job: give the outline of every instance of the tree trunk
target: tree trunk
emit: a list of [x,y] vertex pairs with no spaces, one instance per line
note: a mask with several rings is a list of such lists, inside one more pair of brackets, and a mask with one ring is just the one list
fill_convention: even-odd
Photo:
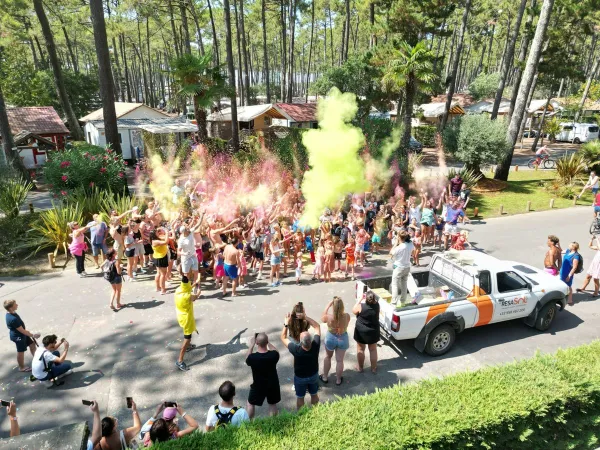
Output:
[[213,51],[216,58],[216,65],[219,66],[220,64],[218,41],[214,19],[211,5],[210,0],[207,0],[207,4],[209,12],[210,19],[213,38]]
[[109,49],[108,48],[103,4],[103,0],[90,0],[90,6],[91,18],[93,29],[95,47],[98,61],[98,74],[100,91],[103,107],[103,117],[105,128],[106,141],[118,155],[122,155],[122,151],[120,143],[117,122],[114,99],[114,84],[112,78]]
[[507,139],[509,150],[502,163],[497,167],[494,179],[507,180],[515,145],[517,140],[521,122],[524,114],[527,99],[538,65],[542,51],[546,32],[548,27],[554,0],[544,0],[541,10],[531,48],[520,85],[518,94],[515,105],[515,109],[508,128]]
[[372,0],[369,5],[369,19],[371,28],[370,43],[370,49],[374,48],[377,44],[377,40],[374,28],[375,22],[375,4]]
[[271,96],[269,74],[268,49],[267,51],[267,39],[266,16],[266,0],[261,0],[261,14],[262,26],[263,48],[263,62],[264,66],[267,103],[271,103]]
[[232,92],[231,97],[231,115],[232,137],[232,144],[234,153],[239,151],[239,135],[237,115],[237,109],[235,87],[235,72],[233,60],[232,40],[231,31],[231,18],[229,0],[223,0],[223,5],[225,22],[226,42],[226,46],[227,62],[229,74],[229,82]]
[[122,55],[125,74],[126,91],[127,95],[127,101],[131,103],[132,101],[131,88],[130,84],[128,62],[126,54],[126,50],[124,38],[122,32],[119,36],[119,38],[121,49],[121,55]]
[[28,174],[17,151],[12,151],[15,146],[11,129],[9,123],[4,99],[2,89],[0,84],[0,131],[1,141],[7,165],[11,165],[18,170],[29,179]]
[[123,80],[121,72],[119,57],[118,47],[117,47],[115,38],[113,35],[112,40],[112,45],[114,53],[114,56],[113,56],[116,69],[115,83],[116,85],[116,94],[118,94],[115,101],[119,101],[119,99],[124,99],[123,84]]
[[180,56],[179,45],[179,41],[175,24],[174,15],[174,11],[173,7],[172,0],[168,0],[168,6],[169,16],[172,34],[174,41],[174,45],[176,56],[178,57]]
[[585,87],[574,119],[574,122],[577,122],[579,119],[586,101],[592,82],[596,76],[600,62],[600,57],[594,63],[593,67],[587,79]]
[[452,64],[454,56],[454,47],[457,33],[456,32],[456,25],[453,30],[453,32],[450,45],[450,53],[445,67],[444,84],[446,86],[448,86],[450,73],[450,68]]
[[443,130],[447,122],[450,112],[452,100],[457,82],[457,74],[460,60],[460,56],[462,53],[463,44],[471,2],[471,0],[466,0],[465,7],[463,13],[461,27],[459,33],[458,41],[455,60],[453,62],[453,66],[450,83],[447,96],[445,110],[440,125],[440,131]]
[[72,67],[74,72],[78,73],[79,71],[77,61],[74,54],[70,39],[69,38],[66,28],[62,25],[62,29],[65,39],[65,41],[70,59]]
[[149,97],[150,104],[152,107],[156,107],[156,103],[155,99],[153,74],[151,61],[152,61],[151,57],[150,44],[150,34],[149,23],[150,15],[146,19],[146,45],[148,65]]
[[182,26],[183,34],[182,32],[183,47],[187,54],[191,54],[191,46],[189,28],[187,17],[186,5],[187,1],[185,0],[179,0],[179,4]]
[[521,79],[523,73],[521,69],[527,57],[528,50],[531,37],[532,26],[534,17],[533,11],[535,7],[537,0],[531,0],[530,11],[525,25],[524,38],[520,50],[518,64],[515,70],[514,76],[513,87],[511,95],[511,102],[508,115],[508,119],[510,122],[514,111],[516,100],[519,90]]
[[521,1],[517,15],[515,25],[508,46],[507,52],[502,69],[498,88],[496,92],[495,99],[490,119],[495,120],[497,116],[498,110],[501,102],[502,96],[506,82],[506,80],[513,63],[515,47],[519,32],[527,0],[521,0]]
[[328,11],[329,19],[330,41],[331,61],[332,67],[335,63],[334,62],[334,50],[333,29],[333,24],[331,8],[329,2],[327,7]]
[[311,4],[311,34],[309,48],[308,66],[307,69],[306,84],[305,101],[307,104],[308,100],[309,88],[312,57],[313,43],[314,30],[315,16],[315,7],[314,0]]
[[287,61],[287,35],[285,13],[285,5],[284,0],[280,0],[281,41],[281,62],[280,85],[281,101],[286,103],[286,87]]
[[58,97],[63,111],[67,118],[69,125],[71,137],[76,141],[80,141],[84,140],[84,135],[76,117],[74,112],[65,87],[62,71],[57,54],[54,40],[50,25],[44,9],[42,0],[33,0],[35,11],[41,26],[44,37],[49,58],[53,74]]
[[199,48],[200,53],[203,57],[205,55],[205,51],[202,39],[201,29],[199,23],[198,14],[196,8],[196,4],[197,3],[193,2],[190,4],[190,8],[195,25],[196,29],[197,37],[197,44]]
[[207,124],[207,115],[205,109],[199,105],[199,100],[197,95],[193,95],[193,99],[194,115],[196,119],[198,128],[198,136],[201,143],[205,143],[208,139]]
[[496,18],[494,18],[494,23],[493,23],[488,46],[488,52],[486,66],[486,73],[490,74],[490,61],[493,47],[493,43],[495,31],[496,23],[495,24]]
[[293,85],[295,77],[294,68],[294,58],[295,36],[296,13],[297,5],[297,0],[291,0],[290,6],[289,17],[289,27],[290,31],[289,46],[289,57],[288,68],[287,85],[287,101],[292,104],[293,98]]
[[244,18],[244,0],[240,0],[240,8],[239,12],[240,16],[241,34],[241,40],[242,52],[244,67],[244,84],[245,88],[246,104],[251,105],[250,88],[249,74],[248,59],[248,50],[246,38]]
[[407,156],[410,144],[410,140],[412,132],[412,120],[413,108],[416,86],[415,76],[413,72],[409,72],[405,88],[405,102],[404,100],[405,110],[403,120],[403,134],[402,134],[400,146],[404,156]]
[[241,48],[240,26],[237,3],[237,0],[233,0],[233,4],[234,16],[236,27],[236,33],[237,41],[236,39],[237,55],[237,65],[238,85],[240,104],[242,107],[245,103],[245,96],[243,78],[243,72]]
[[48,63],[45,56],[38,38],[35,34],[34,39],[36,43],[40,57],[40,61],[42,69],[47,69],[48,67]]
[[345,28],[346,32],[345,33],[345,42],[343,59],[344,63],[348,58],[348,51],[350,43],[350,31],[351,27],[350,18],[350,0],[345,0],[346,23]]
[[143,85],[144,95],[143,102],[149,102],[149,98],[148,83],[146,74],[146,70],[144,62],[143,49],[141,37],[140,19],[139,16],[137,21],[138,35],[138,47],[133,46],[134,50],[138,53],[139,63],[141,69],[143,80]]

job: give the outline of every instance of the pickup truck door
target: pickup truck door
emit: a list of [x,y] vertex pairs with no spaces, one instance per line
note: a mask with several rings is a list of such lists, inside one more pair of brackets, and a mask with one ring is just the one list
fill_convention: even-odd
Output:
[[494,313],[491,322],[497,322],[525,317],[533,310],[538,300],[537,296],[530,290],[527,281],[521,276],[514,271],[507,270],[496,272],[493,282],[494,288],[493,300],[495,304]]

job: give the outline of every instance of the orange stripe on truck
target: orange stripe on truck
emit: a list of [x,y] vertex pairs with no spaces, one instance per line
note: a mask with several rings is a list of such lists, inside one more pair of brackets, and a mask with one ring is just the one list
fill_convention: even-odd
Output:
[[450,303],[446,303],[444,304],[436,305],[429,307],[428,312],[428,314],[426,320],[426,325],[432,319],[436,316],[443,313],[447,310],[450,305]]
[[478,321],[474,324],[475,327],[479,326],[486,325],[491,321],[493,314],[493,303],[488,295],[483,295],[478,297],[469,297],[468,300],[476,306],[478,311]]

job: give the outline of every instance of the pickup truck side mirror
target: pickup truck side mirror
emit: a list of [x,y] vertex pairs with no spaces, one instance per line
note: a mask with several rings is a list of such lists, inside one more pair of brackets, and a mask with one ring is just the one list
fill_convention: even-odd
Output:
[[532,284],[529,282],[528,281],[527,286],[528,290],[531,292],[533,288]]

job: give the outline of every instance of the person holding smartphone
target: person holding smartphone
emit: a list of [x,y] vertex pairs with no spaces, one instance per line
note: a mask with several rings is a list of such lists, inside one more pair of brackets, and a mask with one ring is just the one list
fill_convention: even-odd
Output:
[[132,442],[140,431],[141,427],[141,423],[137,409],[136,403],[132,400],[128,401],[128,406],[132,411],[133,421],[133,425],[134,426],[119,430],[119,421],[115,418],[111,416],[104,417],[101,422],[101,438],[99,443],[94,448],[94,450],[120,450],[130,448]]
[[[142,426],[139,437],[146,448],[157,442],[165,442],[169,440],[177,439],[192,433],[198,429],[199,425],[196,420],[183,410],[183,406],[174,402],[163,402],[158,405],[155,414]],[[178,414],[185,421],[188,426],[182,431],[179,427],[176,418]],[[159,417],[162,411],[162,418]]]
[[10,340],[16,344],[17,350],[17,360],[20,372],[28,372],[32,369],[24,364],[24,354],[28,348],[32,356],[34,355],[37,347],[34,339],[39,338],[39,334],[34,334],[27,330],[26,330],[24,322],[16,312],[18,308],[16,300],[10,299],[4,301],[4,307],[7,312],[6,315],[6,324],[10,331]]
[[[277,405],[281,400],[279,379],[276,366],[280,356],[277,350],[269,341],[266,333],[262,332],[255,334],[255,338],[251,339],[246,360],[246,364],[252,369],[253,382],[251,386],[247,402],[247,409],[250,419],[254,418],[255,410],[255,406],[262,406],[266,397],[270,416],[277,415],[278,411]],[[253,352],[256,345],[257,351]]]
[[20,435],[20,427],[18,422],[16,402],[12,401],[7,401],[1,400],[1,404],[6,407],[7,414],[10,419],[10,432],[9,437],[15,437]]
[[98,445],[100,441],[102,436],[101,431],[101,423],[99,411],[99,407],[96,401],[91,401],[83,400],[82,403],[90,408],[93,414],[93,425],[91,434],[88,440],[86,450],[92,450]]
[[[43,338],[42,342],[43,346],[38,348],[34,355],[32,365],[32,373],[34,377],[41,381],[55,381],[59,378],[68,375],[72,373],[72,365],[65,361],[69,348],[69,343],[63,338],[59,343],[56,335],[48,335]],[[62,344],[64,351],[61,356],[58,350]]]

